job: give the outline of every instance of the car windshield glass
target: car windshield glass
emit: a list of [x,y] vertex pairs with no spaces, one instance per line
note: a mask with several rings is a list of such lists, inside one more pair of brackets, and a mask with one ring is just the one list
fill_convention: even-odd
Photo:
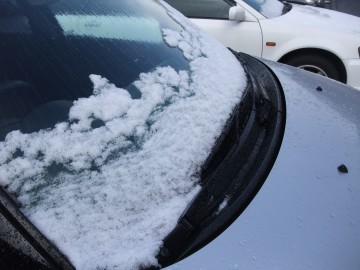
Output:
[[244,70],[232,53],[212,39],[201,33],[180,14],[161,1],[125,0],[80,0],[44,1],[37,0],[17,1],[0,0],[0,184],[17,199],[24,214],[67,256],[77,269],[131,269],[158,264],[155,257],[165,236],[172,230],[181,214],[199,189],[200,171],[235,106],[240,102],[247,82]]
[[259,12],[266,17],[269,18],[277,17],[282,15],[284,7],[284,4],[277,0],[242,0],[246,3]]

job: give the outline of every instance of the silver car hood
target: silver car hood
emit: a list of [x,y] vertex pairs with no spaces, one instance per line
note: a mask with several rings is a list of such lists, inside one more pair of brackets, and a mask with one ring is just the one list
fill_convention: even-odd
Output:
[[[247,208],[233,224],[215,240],[194,254],[167,269],[177,270],[186,269],[202,269],[206,270],[233,269],[317,269],[336,270],[340,269],[357,270],[360,266],[360,105],[360,92],[343,84],[297,69],[276,63],[262,60],[272,69],[283,86],[286,100],[286,125],[284,139],[274,167],[262,188]],[[342,164],[347,167],[349,173],[342,173],[337,169]]]

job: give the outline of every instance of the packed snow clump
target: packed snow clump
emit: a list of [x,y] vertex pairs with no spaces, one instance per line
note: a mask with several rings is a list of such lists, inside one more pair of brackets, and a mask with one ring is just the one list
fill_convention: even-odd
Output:
[[[137,269],[141,266],[157,265],[156,255],[164,238],[174,227],[179,217],[198,190],[199,171],[234,107],[241,100],[246,82],[244,71],[234,56],[225,48],[192,25],[180,14],[161,1],[170,14],[183,28],[180,32],[163,28],[163,38],[169,46],[180,49],[190,65],[190,70],[177,71],[170,66],[157,68],[147,73],[142,73],[133,84],[141,93],[141,98],[133,99],[126,89],[119,88],[100,75],[89,75],[94,87],[93,94],[89,97],[76,100],[70,110],[68,121],[58,123],[54,127],[27,134],[16,131],[9,133],[4,141],[0,142],[0,184],[18,196],[24,214],[67,256],[77,269]],[[101,124],[93,126],[94,121]]]

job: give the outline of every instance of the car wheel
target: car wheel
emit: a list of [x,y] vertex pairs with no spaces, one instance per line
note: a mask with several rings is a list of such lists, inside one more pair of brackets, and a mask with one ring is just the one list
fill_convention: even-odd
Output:
[[284,63],[293,66],[312,72],[341,82],[341,75],[335,64],[329,59],[323,56],[315,54],[306,54],[304,55],[297,55],[285,60]]

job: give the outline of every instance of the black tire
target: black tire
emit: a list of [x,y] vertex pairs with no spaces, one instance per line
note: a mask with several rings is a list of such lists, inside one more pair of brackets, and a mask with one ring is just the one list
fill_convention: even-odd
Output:
[[296,55],[284,60],[284,63],[292,66],[301,68],[308,71],[339,81],[341,81],[341,74],[334,62],[324,56],[316,54],[305,54],[303,55]]

